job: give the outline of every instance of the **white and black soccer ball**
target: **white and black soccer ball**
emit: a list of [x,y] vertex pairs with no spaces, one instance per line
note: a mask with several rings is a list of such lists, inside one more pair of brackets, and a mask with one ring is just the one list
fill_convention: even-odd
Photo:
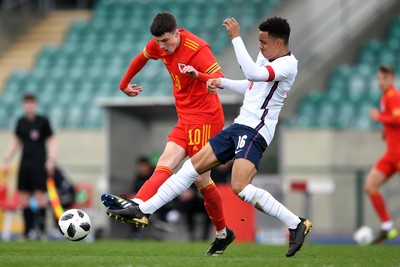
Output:
[[74,241],[79,241],[83,239],[87,236],[90,231],[91,227],[91,223],[90,218],[84,211],[77,209],[71,209],[64,212],[61,216],[58,222],[60,232],[63,236],[69,240]]
[[372,243],[373,239],[373,229],[370,227],[366,226],[362,226],[354,233],[353,237],[357,244],[364,246],[369,245]]

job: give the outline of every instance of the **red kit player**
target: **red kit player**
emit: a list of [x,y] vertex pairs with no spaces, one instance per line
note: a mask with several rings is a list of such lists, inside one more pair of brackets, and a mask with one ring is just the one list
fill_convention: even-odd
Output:
[[380,104],[380,110],[376,109],[372,109],[370,113],[370,118],[375,121],[379,122],[383,124],[383,137],[386,143],[386,152],[378,161],[369,173],[365,183],[365,192],[368,194],[372,204],[381,222],[381,230],[377,237],[374,239],[373,243],[380,243],[387,239],[391,239],[397,236],[398,233],[387,211],[383,197],[380,192],[380,187],[395,173],[400,171],[400,92],[394,87],[395,75],[395,71],[391,67],[382,65],[379,68],[377,77],[382,96]]
[[[223,77],[220,67],[211,51],[210,46],[203,40],[184,29],[178,29],[174,16],[166,12],[161,12],[154,17],[150,30],[154,38],[150,40],[142,52],[134,58],[120,84],[120,89],[127,95],[131,97],[137,96],[143,89],[135,84],[129,84],[133,77],[141,70],[148,60],[162,59],[172,79],[173,90],[178,118],[178,123],[170,134],[164,151],[159,160],[152,176],[143,186],[132,201],[109,194],[102,194],[102,202],[110,210],[120,209],[139,204],[151,198],[162,184],[172,175],[173,171],[186,156],[192,157],[207,143],[209,138],[221,131],[224,125],[224,116],[222,107],[218,96],[214,94],[209,94],[206,87],[207,79]],[[221,255],[225,249],[235,238],[234,232],[226,227],[221,195],[208,172],[199,176],[195,183],[204,198],[204,204],[208,214],[216,229],[216,238],[205,256]],[[110,217],[120,220],[124,219],[108,213]]]

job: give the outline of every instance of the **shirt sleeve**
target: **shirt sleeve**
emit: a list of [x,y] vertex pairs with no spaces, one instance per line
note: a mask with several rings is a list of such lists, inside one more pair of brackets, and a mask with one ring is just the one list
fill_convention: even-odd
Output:
[[205,46],[201,47],[194,57],[195,58],[193,66],[198,72],[198,76],[197,78],[205,83],[206,82],[211,78],[219,78],[223,77],[223,75],[221,71],[221,68],[211,50],[209,46]]
[[149,41],[146,46],[142,51],[144,56],[148,59],[152,60],[156,60],[160,58],[161,56],[160,49],[156,43],[154,39],[153,39]]
[[269,75],[267,82],[276,81],[281,81],[286,79],[293,75],[294,70],[293,67],[292,63],[282,59],[278,59],[265,67],[268,71]]
[[122,79],[121,79],[119,87],[120,87],[120,90],[125,90],[128,85],[135,75],[144,67],[148,60],[149,59],[145,57],[144,53],[139,53],[131,62]]
[[383,123],[386,124],[390,124],[399,125],[400,123],[400,95],[396,95],[391,97],[387,100],[387,107],[389,111],[389,114],[383,114],[383,113],[378,117],[378,121]]
[[16,136],[20,139],[22,139],[21,124],[21,120],[20,118],[17,122],[14,133],[15,135]]
[[220,87],[224,88],[239,94],[245,94],[245,93],[251,82],[250,82],[247,80],[233,80],[225,78],[221,78],[221,83]]
[[291,75],[292,71],[292,66],[287,62],[278,59],[266,66],[258,66],[253,60],[249,54],[245,46],[241,37],[235,37],[232,41],[237,59],[240,66],[245,76],[249,81],[258,82],[266,82],[279,81],[283,80]]
[[44,138],[46,139],[53,135],[53,130],[48,119],[49,118],[44,117],[43,134]]

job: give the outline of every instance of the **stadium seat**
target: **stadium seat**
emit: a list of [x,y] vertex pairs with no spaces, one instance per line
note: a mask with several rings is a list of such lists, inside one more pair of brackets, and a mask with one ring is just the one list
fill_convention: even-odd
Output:
[[[65,35],[63,44],[59,46],[49,45],[43,48],[37,57],[33,70],[29,72],[17,70],[9,77],[1,100],[4,105],[0,111],[0,118],[6,114],[16,114],[20,107],[21,92],[32,92],[37,93],[43,111],[48,112],[55,127],[102,127],[102,117],[94,105],[96,97],[125,97],[118,90],[119,81],[134,56],[142,50],[151,36],[148,26],[142,25],[150,25],[153,16],[158,12],[166,10],[176,15],[179,25],[192,31],[209,42],[215,54],[219,54],[231,44],[229,38],[218,30],[223,14],[229,13],[237,18],[241,24],[243,35],[263,17],[281,2],[281,0],[247,0],[243,6],[244,0],[236,0],[232,2],[224,0],[215,0],[211,6],[207,0],[175,0],[171,1],[161,0],[148,1],[134,0],[98,0],[96,4],[91,21],[75,21]],[[168,96],[172,94],[170,77],[166,71],[159,71],[164,68],[162,62],[149,62],[139,75],[135,78],[135,82],[144,86],[143,96]],[[8,122],[2,120],[0,127],[4,128]],[[85,112],[87,112],[87,119],[83,119]]]
[[[303,127],[307,125],[310,127],[352,128],[356,129],[379,128],[379,123],[371,122],[368,117],[368,113],[373,106],[377,107],[379,105],[380,93],[375,76],[377,68],[380,64],[386,64],[394,66],[400,65],[400,15],[393,22],[388,31],[388,38],[382,41],[374,39],[367,41],[364,45],[358,56],[358,62],[355,66],[341,65],[331,74],[326,87],[328,89],[320,93],[316,90],[312,90],[300,101],[298,111],[297,117],[293,118],[287,125],[291,127]],[[315,121],[308,122],[309,118],[315,119]],[[312,116],[313,112],[317,112],[317,116]],[[400,80],[397,85],[400,86]]]

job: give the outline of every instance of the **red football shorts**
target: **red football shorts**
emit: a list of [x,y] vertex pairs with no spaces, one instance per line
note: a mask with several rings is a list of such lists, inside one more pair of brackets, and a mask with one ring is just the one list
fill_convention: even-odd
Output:
[[396,155],[391,155],[387,153],[385,153],[377,162],[375,165],[375,168],[382,172],[385,176],[386,178],[390,178],[396,171],[400,173],[400,155],[394,156]]
[[213,124],[185,124],[178,122],[168,137],[168,142],[173,142],[184,148],[188,156],[191,157],[193,156],[205,146],[210,138],[214,136],[223,129],[225,123]]

